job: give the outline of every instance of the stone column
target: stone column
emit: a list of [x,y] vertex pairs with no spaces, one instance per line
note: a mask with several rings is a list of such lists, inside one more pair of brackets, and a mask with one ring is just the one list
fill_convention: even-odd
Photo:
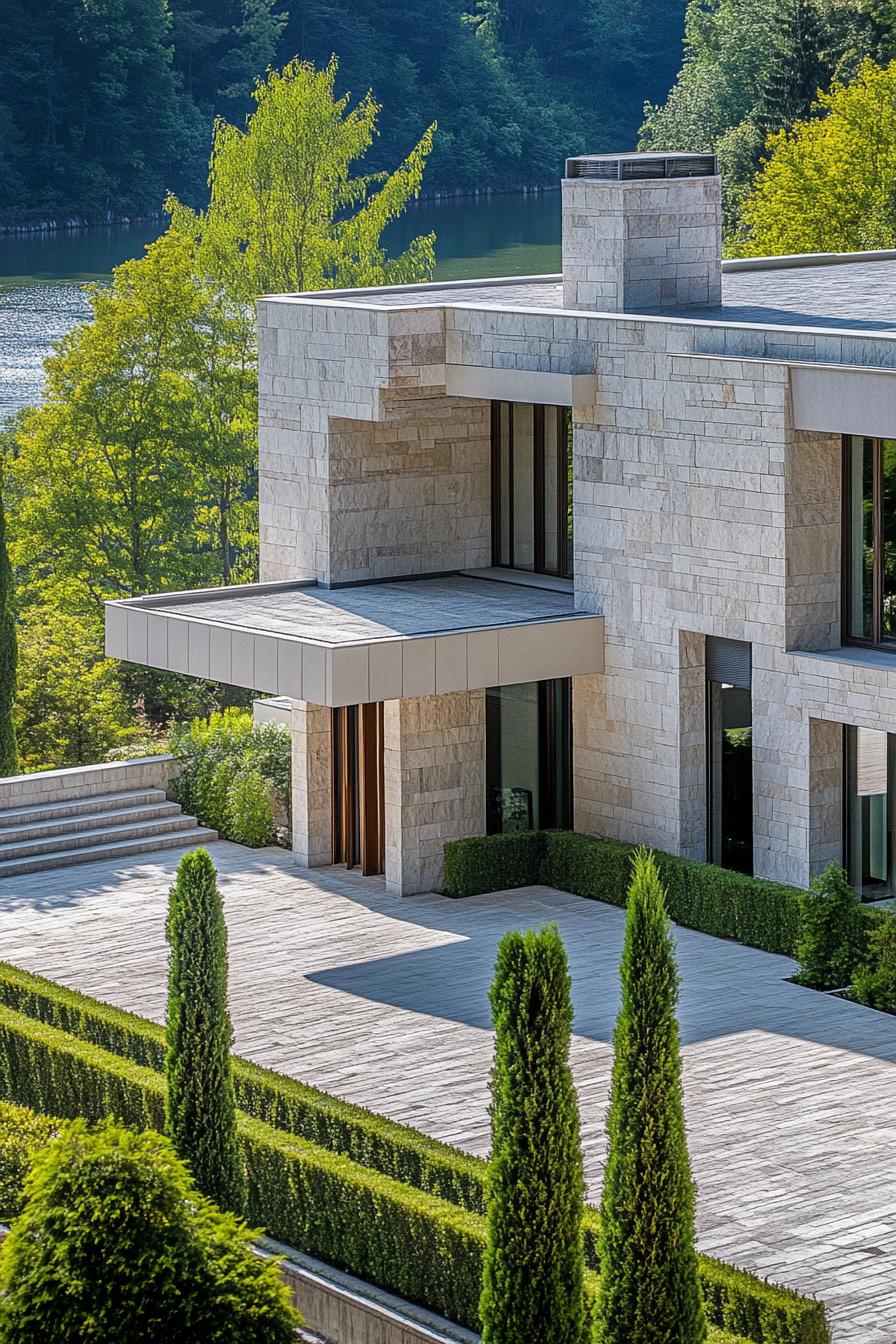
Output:
[[442,889],[443,877],[443,848],[445,841],[485,833],[485,694],[482,690],[384,702],[385,867],[387,892],[396,896]]
[[323,866],[332,863],[331,783],[331,717],[329,708],[308,702],[294,701],[292,717],[292,847],[296,863],[304,867]]

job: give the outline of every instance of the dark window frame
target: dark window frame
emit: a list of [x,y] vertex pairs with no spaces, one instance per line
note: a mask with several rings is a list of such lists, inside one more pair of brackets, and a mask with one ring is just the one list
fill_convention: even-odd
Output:
[[[883,605],[884,595],[883,572],[883,437],[843,434],[842,440],[841,495],[841,644],[878,649],[896,654],[896,640],[883,638]],[[853,559],[852,494],[852,439],[869,440],[872,444],[872,603],[871,620],[872,632],[870,636],[857,635],[851,632],[852,616],[852,565]]]
[[[568,579],[573,577],[572,548],[570,542],[570,515],[569,480],[571,464],[571,407],[537,405],[533,405],[533,458],[534,564],[523,571]],[[518,403],[493,401],[491,405],[491,531],[493,567],[515,569],[513,547],[515,526],[514,511],[514,492],[511,485],[514,469],[514,425],[513,406]],[[548,414],[557,416],[556,510],[557,566],[548,568],[545,558],[545,426]],[[507,419],[507,454],[511,481],[504,483],[502,469],[501,406],[509,407]],[[508,562],[501,559],[505,540],[502,524],[503,493],[506,487],[509,534],[507,539]]]

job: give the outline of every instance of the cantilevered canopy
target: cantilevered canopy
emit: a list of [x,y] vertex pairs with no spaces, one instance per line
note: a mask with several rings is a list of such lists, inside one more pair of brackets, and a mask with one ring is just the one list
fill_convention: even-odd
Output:
[[106,602],[106,654],[131,662],[331,706],[413,697],[603,671],[603,617],[574,612],[572,592],[461,574],[445,577],[387,582],[332,589],[312,583],[250,585]]

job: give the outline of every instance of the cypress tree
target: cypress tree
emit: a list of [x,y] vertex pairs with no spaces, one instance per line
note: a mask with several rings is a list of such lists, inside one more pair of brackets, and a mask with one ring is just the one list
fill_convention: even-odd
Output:
[[13,603],[13,577],[5,540],[5,517],[2,494],[0,490],[0,776],[16,775],[18,768],[18,757],[13,713],[16,689],[17,651],[17,639]]
[[492,1082],[492,1147],[487,1190],[487,1244],[480,1308],[483,1344],[581,1344],[587,1339],[583,1297],[582,1221],[584,1186],[577,1103],[568,1058],[573,1016],[566,953],[555,925],[536,931],[507,933],[500,943],[490,998],[496,1035]]
[[244,1174],[236,1130],[236,1111],[231,1059],[232,1027],[227,1005],[227,936],[214,865],[207,851],[201,848],[182,857],[169,899],[167,935],[170,946],[167,1022],[166,1076],[167,1080],[166,1131],[180,1157],[187,1162],[198,1187],[224,1209],[241,1212],[245,1202]]
[[635,857],[628,899],[625,941],[621,965],[622,1003],[614,1034],[614,1061],[608,1122],[608,1156],[604,1177],[599,1248],[598,1337],[600,1344],[702,1344],[707,1335],[694,1246],[694,1191],[686,1145],[676,1004],[678,979],[662,889],[653,854],[641,849]]

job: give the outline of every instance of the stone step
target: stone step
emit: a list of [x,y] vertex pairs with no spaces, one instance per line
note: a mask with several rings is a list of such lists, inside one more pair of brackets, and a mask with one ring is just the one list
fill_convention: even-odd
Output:
[[0,809],[0,830],[10,827],[30,824],[41,821],[81,815],[166,801],[166,795],[162,789],[149,787],[142,789],[83,796],[74,796],[70,799],[59,800],[15,808]]
[[30,840],[42,840],[109,826],[121,826],[154,821],[167,817],[176,819],[182,815],[179,804],[164,800],[152,801],[137,806],[117,807],[100,811],[83,812],[72,815],[61,816],[55,819],[33,820],[26,824],[6,825],[0,815],[0,847],[6,844],[16,844]]
[[207,844],[217,839],[217,832],[201,827],[173,832],[167,834],[80,847],[34,856],[0,860],[0,878],[41,871],[57,867],[119,858],[173,848],[189,849],[199,845]]
[[54,853],[121,841],[137,840],[196,828],[196,818],[185,816],[178,808],[173,815],[165,815],[152,820],[118,824],[91,825],[87,829],[31,839],[21,839],[13,838],[0,842],[0,862],[37,855],[50,856]]

